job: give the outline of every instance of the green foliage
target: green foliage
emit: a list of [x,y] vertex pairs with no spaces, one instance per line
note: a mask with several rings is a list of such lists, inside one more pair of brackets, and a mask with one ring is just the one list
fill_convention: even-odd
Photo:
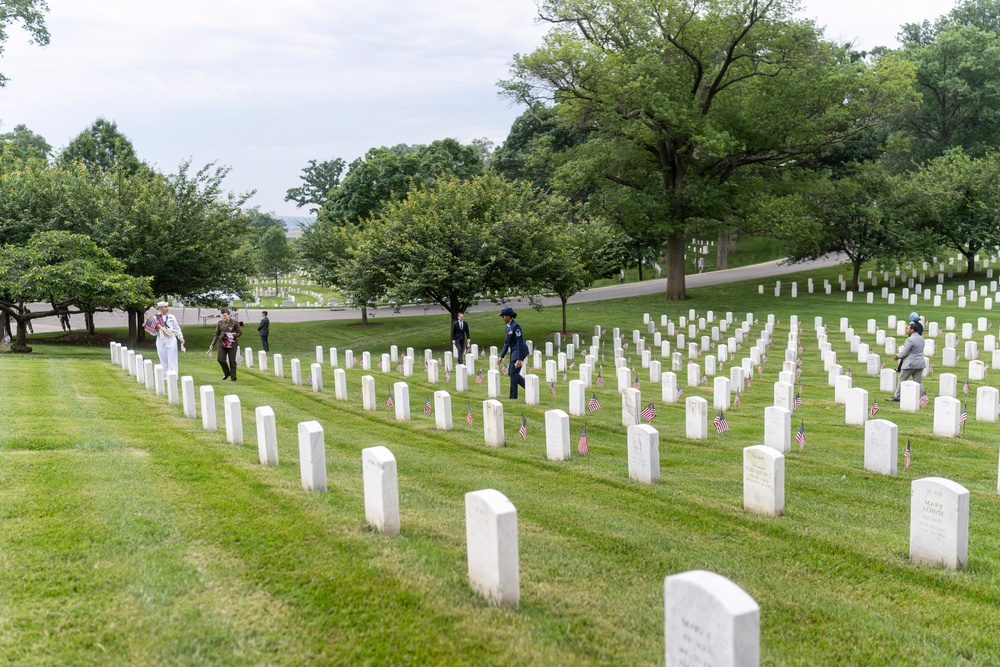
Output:
[[931,233],[935,242],[959,252],[970,262],[969,274],[973,272],[975,255],[984,248],[994,248],[1000,243],[1000,156],[991,152],[980,158],[972,158],[958,147],[927,163],[913,176],[912,197],[918,203],[913,217],[917,225]]
[[902,178],[889,176],[878,165],[870,164],[854,165],[849,175],[839,179],[821,179],[805,184],[801,193],[782,199],[764,200],[757,215],[771,224],[776,234],[789,242],[789,260],[795,262],[816,259],[829,253],[840,252],[848,257],[854,269],[852,284],[857,287],[861,266],[874,259],[880,268],[893,268],[908,259],[916,259],[927,249],[926,236],[911,221],[910,211],[911,203],[901,189]]
[[691,3],[681,0],[653,3],[636,0],[547,0],[539,13],[555,26],[535,53],[516,56],[511,79],[501,83],[507,95],[532,107],[554,104],[556,120],[565,128],[593,133],[601,138],[575,147],[566,166],[603,190],[624,190],[623,194],[604,196],[622,212],[621,202],[633,195],[641,200],[637,210],[626,210],[627,231],[649,228],[665,234],[668,242],[668,298],[684,298],[683,239],[703,221],[723,218],[727,210],[726,182],[747,167],[796,165],[799,160],[851,136],[906,105],[912,97],[909,67],[890,55],[873,61],[853,60],[846,48],[821,41],[813,24],[793,18],[794,1],[734,4],[717,0]]
[[290,271],[294,266],[294,257],[284,230],[276,226],[271,226],[263,233],[256,247],[257,253],[257,268],[262,274],[275,277],[275,289],[277,289],[277,275]]
[[438,175],[451,175],[461,178],[469,178],[482,172],[481,147],[463,145],[453,139],[436,140],[428,145],[400,145],[390,148],[371,148],[364,157],[352,162],[342,183],[331,191],[318,216],[340,224],[362,222],[378,214],[389,202],[403,200],[411,188],[430,184]]
[[129,175],[135,175],[142,166],[129,139],[118,130],[116,123],[99,117],[94,123],[74,138],[60,154],[59,160],[65,164],[75,161],[82,161],[91,173],[120,171]]
[[432,186],[413,190],[403,202],[390,202],[382,214],[361,235],[356,253],[357,267],[372,275],[390,300],[398,306],[415,300],[438,303],[454,316],[485,296],[497,300],[516,295],[537,293],[556,252],[556,229],[567,222],[569,211],[566,201],[546,195],[523,181],[509,182],[490,172],[467,180],[451,176],[439,177]]
[[310,204],[310,213],[316,213],[324,206],[332,191],[340,185],[341,179],[346,163],[343,159],[337,158],[319,163],[315,160],[310,160],[308,166],[302,170],[301,178],[303,185],[286,191],[285,201],[294,201],[299,208]]
[[12,159],[25,159],[34,158],[44,160],[48,158],[52,151],[51,145],[40,135],[33,132],[24,124],[18,124],[9,132],[0,134],[0,151],[2,155],[0,159],[0,166]]
[[[49,10],[46,0],[0,0],[0,56],[2,56],[5,42],[8,36],[8,27],[19,22],[30,35],[30,43],[45,46],[49,44],[49,34],[44,21],[44,13]],[[8,79],[0,73],[0,87],[4,86]]]
[[[149,278],[127,275],[123,264],[97,245],[88,236],[59,231],[35,233],[24,245],[5,244],[0,253],[0,311],[14,318],[19,323],[15,351],[31,351],[25,344],[25,325],[32,319],[59,314],[128,307],[147,303],[152,297]],[[52,309],[32,310],[28,307],[35,302],[50,303]]]

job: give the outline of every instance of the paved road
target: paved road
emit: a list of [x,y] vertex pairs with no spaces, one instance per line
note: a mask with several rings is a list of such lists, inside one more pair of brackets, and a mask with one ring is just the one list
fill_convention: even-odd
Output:
[[[768,279],[779,275],[838,265],[847,261],[844,255],[831,255],[821,259],[790,265],[782,259],[749,266],[685,276],[687,289],[757,279]],[[568,299],[571,304],[615,299],[666,292],[667,278],[647,281],[594,288],[579,293]],[[360,319],[360,310],[347,308],[319,309],[275,309],[268,311],[271,322],[295,322],[349,319]],[[440,306],[411,305],[402,307],[398,314],[386,307],[368,315],[375,318],[429,315],[439,315],[447,312]],[[215,309],[175,308],[171,310],[180,321],[182,326],[200,324],[202,316],[218,314]],[[96,313],[95,322],[98,328],[127,326],[124,313]],[[34,332],[61,331],[61,326],[55,318],[43,318],[34,322]],[[256,322],[260,316],[260,309],[239,312],[245,322]],[[484,302],[470,308],[470,312],[482,312],[500,308],[491,302]],[[73,316],[72,323],[74,330],[83,330],[83,316]],[[560,305],[557,297],[544,297],[541,302],[546,306]],[[516,299],[509,303],[514,306],[527,304],[527,299]]]

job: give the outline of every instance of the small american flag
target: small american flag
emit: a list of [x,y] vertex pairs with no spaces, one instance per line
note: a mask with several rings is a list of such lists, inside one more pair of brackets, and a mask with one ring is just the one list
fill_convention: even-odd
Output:
[[398,372],[402,372],[404,366],[402,361],[399,361],[396,367],[396,371]]
[[425,394],[425,398],[424,415],[430,416],[433,412],[433,408],[428,395]]
[[549,392],[552,397],[556,397],[556,392],[554,383],[553,381],[550,385]]
[[363,385],[362,387],[359,391],[359,399],[360,397],[363,402],[364,398],[364,394]]
[[802,373],[802,369],[800,368],[796,368],[795,372],[795,376],[797,377],[801,377]]
[[911,442],[909,438],[908,438],[906,446],[904,453],[904,470],[907,470],[909,468],[911,461]]
[[596,381],[596,386],[600,387],[604,387],[605,385],[605,381],[600,371],[599,372]]
[[482,384],[484,380],[484,377],[482,369],[480,369],[477,374],[475,380],[477,384]]
[[746,380],[746,388],[748,389],[752,387],[752,379],[749,377],[747,377]]
[[651,421],[655,418],[656,414],[654,403],[650,402],[641,412],[641,417],[647,421]]
[[804,420],[800,423],[800,427],[796,433],[795,438],[799,445],[801,451],[803,450],[806,442],[805,430],[804,425]]
[[933,364],[930,364],[928,369],[928,373],[929,375],[934,373],[934,369]]
[[564,382],[567,381],[568,377],[567,371],[564,370],[563,375],[563,380]]
[[929,397],[926,393],[920,397],[919,401],[921,408],[926,407],[929,403]]
[[508,370],[507,366],[501,366],[500,370],[502,374],[506,375],[507,373],[508,375]]
[[378,364],[378,368],[381,372],[383,369],[383,364],[381,358]]
[[683,389],[680,387],[677,388],[677,393],[676,395],[678,399],[683,395]]
[[794,399],[793,404],[793,410],[797,410],[802,405],[802,401],[801,394],[797,393]]
[[967,421],[968,417],[967,409],[966,408],[966,404],[963,404],[963,406],[959,421],[960,426],[963,427]]
[[586,424],[582,432],[579,442],[578,447],[578,454],[585,454],[589,452],[589,441]]
[[591,413],[595,412],[601,408],[601,405],[595,394],[593,394],[592,397],[588,403],[588,409]]
[[803,346],[799,345],[797,349],[798,353],[801,354],[802,354],[804,350]]
[[872,405],[869,412],[869,417],[873,418],[877,415],[879,411],[879,407],[877,403],[877,398],[873,398]]
[[311,385],[312,383],[311,373],[307,375],[307,378],[305,383],[308,385]]
[[470,427],[473,426],[473,414],[471,406],[471,401],[468,405],[468,408],[466,420]]
[[850,368],[848,368],[847,371],[846,376],[850,378],[854,377]]
[[636,389],[640,389],[640,382],[638,374],[635,374],[633,378],[633,387]]
[[701,378],[700,383],[703,385],[707,385],[708,383],[707,375],[703,374]]
[[884,370],[885,368],[885,364],[886,363],[882,362],[880,364],[880,370]]
[[796,359],[796,365],[800,367],[802,366],[802,360],[800,357]]
[[522,441],[526,440],[527,426],[526,418],[522,414],[522,419],[521,424],[519,429],[519,433],[522,439]]
[[394,408],[394,404],[393,400],[392,393],[393,392],[389,391],[386,402],[386,407],[390,408]]
[[740,395],[741,394],[737,393],[736,394],[733,401],[733,407],[739,407],[741,404],[741,400]]
[[[761,362],[763,363],[767,363],[767,356],[765,353],[762,357]],[[766,347],[769,347],[769,343],[768,346]]]
[[722,410],[721,409],[713,421],[713,423],[717,431],[717,434],[721,434],[729,429],[728,423],[726,419]]
[[963,393],[967,395],[970,391],[970,384],[968,379],[967,379],[964,384],[963,389]]
[[451,378],[451,372],[450,370],[446,370],[446,382],[450,382]]

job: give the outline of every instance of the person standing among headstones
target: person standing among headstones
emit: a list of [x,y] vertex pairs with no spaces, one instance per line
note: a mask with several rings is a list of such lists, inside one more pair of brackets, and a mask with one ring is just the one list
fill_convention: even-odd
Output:
[[217,324],[216,331],[207,353],[210,357],[216,342],[220,342],[217,359],[224,372],[223,382],[228,379],[237,381],[237,370],[238,366],[237,359],[238,344],[237,340],[242,334],[242,329],[238,321],[232,319],[229,309],[225,307],[221,309],[221,319]]
[[169,305],[165,300],[157,303],[158,313],[154,318],[154,331],[157,337],[156,344],[159,361],[165,374],[170,371],[178,372],[178,350],[185,351],[184,344],[185,340],[180,326],[175,316],[169,312]]
[[451,340],[452,344],[456,347],[458,363],[465,363],[461,361],[464,357],[466,346],[471,343],[471,333],[464,319],[464,313],[460,312],[457,316],[457,320],[452,324]]
[[923,328],[919,321],[911,321],[908,326],[908,338],[893,359],[901,360],[901,372],[895,393],[887,401],[899,402],[900,398],[901,383],[912,378],[920,385],[921,396],[924,392],[921,379],[925,364],[925,359],[923,352],[925,343],[922,336]]
[[261,343],[262,350],[265,352],[269,352],[268,336],[269,334],[269,320],[267,311],[263,311],[257,328]]
[[525,381],[521,373],[521,369],[528,354],[528,349],[523,337],[520,325],[516,321],[517,313],[511,307],[504,307],[500,314],[506,326],[505,333],[505,342],[499,354],[498,364],[502,364],[509,349],[510,353],[510,363],[509,367],[510,385],[510,399],[518,399],[518,386],[525,387]]

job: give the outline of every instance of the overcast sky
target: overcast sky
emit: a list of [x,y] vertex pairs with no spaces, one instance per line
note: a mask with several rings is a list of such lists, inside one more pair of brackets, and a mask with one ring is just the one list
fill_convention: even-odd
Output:
[[[44,49],[28,45],[24,31],[12,31],[0,67],[10,81],[0,92],[0,132],[23,123],[59,149],[99,116],[112,120],[133,141],[139,157],[172,174],[181,160],[191,158],[197,167],[214,160],[233,168],[225,184],[232,191],[258,191],[250,203],[281,215],[302,215],[305,211],[283,201],[286,190],[299,184],[299,173],[310,159],[357,158],[372,146],[425,143],[449,136],[466,143],[481,136],[500,144],[520,110],[497,96],[496,82],[507,75],[512,55],[536,48],[544,27],[536,26],[534,0],[199,0],[48,0],[51,44]],[[894,45],[900,24],[936,18],[953,7],[951,0],[804,0],[802,13],[827,28],[827,36],[856,42],[859,48]]]

